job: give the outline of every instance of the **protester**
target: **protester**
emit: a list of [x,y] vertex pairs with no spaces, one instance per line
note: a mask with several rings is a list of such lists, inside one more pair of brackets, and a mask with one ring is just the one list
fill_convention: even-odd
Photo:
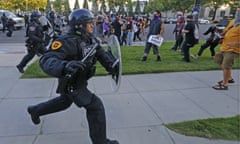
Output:
[[130,46],[133,44],[134,32],[133,26],[133,22],[132,18],[128,18],[127,23],[127,45]]
[[177,11],[177,22],[175,27],[173,31],[173,32],[175,35],[175,44],[171,49],[172,51],[176,51],[179,47],[180,50],[183,41],[183,37],[182,30],[184,26],[184,22],[185,22],[183,14],[180,10],[178,13]]
[[202,34],[207,35],[210,33],[210,36],[209,36],[204,44],[202,44],[197,54],[195,55],[190,55],[195,59],[196,59],[201,56],[203,52],[206,48],[210,47],[211,56],[214,58],[215,54],[215,48],[220,42],[222,38],[221,33],[222,33],[222,29],[217,26],[217,22],[216,24],[209,27],[207,31]]
[[121,26],[122,26],[119,20],[120,20],[120,18],[118,14],[116,14],[112,23],[111,24],[114,29],[115,33],[114,33],[117,37],[120,44],[121,41]]
[[233,25],[228,25],[228,27],[227,31],[223,32],[225,33],[222,45],[221,46],[220,51],[221,53],[216,54],[216,55],[214,59],[221,67],[223,72],[223,80],[219,81],[218,84],[212,87],[213,88],[217,90],[228,90],[228,84],[230,83],[234,83],[234,80],[232,76],[232,68],[235,59],[240,57],[240,40],[239,42],[240,34],[240,8],[237,8],[234,21],[232,24]]
[[182,46],[183,53],[184,57],[183,56],[183,61],[188,62],[190,62],[190,56],[189,52],[191,47],[193,47],[195,43],[195,39],[194,34],[195,26],[193,20],[193,16],[191,15],[189,15],[186,17],[187,23],[183,29],[182,32],[185,33],[185,39]]
[[152,21],[150,23],[149,29],[148,33],[145,47],[144,51],[144,55],[141,60],[142,61],[146,61],[147,59],[147,57],[150,51],[150,48],[153,47],[153,52],[157,57],[156,61],[161,61],[160,54],[158,48],[159,47],[153,44],[148,42],[149,37],[152,35],[157,35],[158,38],[163,37],[164,31],[165,33],[165,28],[163,23],[161,19],[161,12],[158,10],[157,9],[154,13],[154,15]]
[[[96,64],[97,60],[104,66],[106,70],[112,74],[116,74],[118,69],[117,64],[113,67],[115,60],[110,53],[104,51],[103,46],[102,48],[94,35],[94,16],[88,9],[76,9],[70,14],[69,19],[70,29],[68,33],[56,39],[52,44],[51,49],[42,56],[40,60],[40,66],[46,73],[52,76],[57,77],[59,81],[57,91],[61,95],[48,101],[33,105],[28,107],[28,111],[34,124],[40,124],[40,116],[49,114],[65,110],[70,107],[73,102],[80,108],[85,108],[89,129],[89,134],[93,144],[120,144],[116,141],[107,139],[106,126],[106,122],[104,106],[100,98],[90,91],[87,87],[89,79],[95,74]],[[85,57],[86,61],[82,61]]]

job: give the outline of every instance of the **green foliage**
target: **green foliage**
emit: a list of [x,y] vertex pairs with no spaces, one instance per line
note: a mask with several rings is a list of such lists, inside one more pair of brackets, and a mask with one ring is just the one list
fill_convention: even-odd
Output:
[[189,121],[171,124],[166,124],[165,126],[170,129],[178,133],[189,136],[195,136],[207,138],[211,139],[215,139],[234,140],[239,141],[240,139],[240,115],[238,115],[233,117],[227,118],[215,118],[200,120]]
[[[214,70],[218,70],[220,69],[218,65],[214,63],[211,56],[210,57],[210,52],[207,48],[199,59],[195,60],[196,59],[191,59],[191,63],[187,63],[182,61],[182,57],[178,52],[174,52],[170,51],[170,49],[174,44],[174,42],[171,42],[165,41],[161,47],[159,48],[162,60],[161,62],[157,62],[156,60],[156,56],[151,53],[149,54],[148,58],[149,59],[145,62],[140,61],[141,57],[142,59],[144,47],[142,46],[123,46],[121,47],[122,59],[122,70],[124,75],[134,74],[153,73],[177,72],[184,71],[199,71]],[[47,77],[49,77],[43,72],[42,72],[38,65],[38,61],[36,61],[36,62],[29,66],[26,71],[23,75],[24,78]],[[97,64],[97,68],[96,75],[106,75],[106,72],[104,68],[98,63]],[[200,41],[200,43],[192,48],[190,50],[192,54],[196,54],[200,47],[200,46],[203,42],[204,41]],[[235,70],[240,68],[240,61],[238,60],[237,60],[234,65]],[[219,51],[219,46],[214,50]]]
[[45,8],[47,3],[47,0],[0,0],[0,9],[4,9],[12,11],[20,10],[23,11],[27,11],[36,10],[40,8]]
[[84,0],[83,7],[84,8],[88,9],[88,1],[86,0]]
[[72,9],[79,9],[80,8],[78,0],[75,0],[74,8]]
[[46,14],[47,13],[51,11],[51,4],[50,0],[47,0],[46,8],[45,9]]
[[140,14],[141,12],[140,5],[140,1],[138,0],[137,1],[136,3],[135,14]]

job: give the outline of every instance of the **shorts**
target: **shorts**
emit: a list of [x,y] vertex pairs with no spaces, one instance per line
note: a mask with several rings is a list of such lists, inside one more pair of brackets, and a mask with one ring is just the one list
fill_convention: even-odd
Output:
[[236,53],[232,52],[222,52],[223,57],[222,62],[221,64],[223,69],[231,69],[234,63],[234,60],[238,58],[239,58],[240,55]]

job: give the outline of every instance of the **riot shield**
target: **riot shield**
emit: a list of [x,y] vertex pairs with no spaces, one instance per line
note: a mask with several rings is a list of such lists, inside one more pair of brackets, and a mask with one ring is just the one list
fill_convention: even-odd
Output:
[[111,90],[114,92],[118,91],[119,87],[120,87],[122,71],[122,67],[121,52],[119,43],[117,37],[114,35],[110,35],[108,39],[107,45],[105,49],[106,49],[106,50],[115,60],[115,61],[112,66],[113,70],[114,68],[114,73],[109,75],[108,76],[110,80],[109,79]]

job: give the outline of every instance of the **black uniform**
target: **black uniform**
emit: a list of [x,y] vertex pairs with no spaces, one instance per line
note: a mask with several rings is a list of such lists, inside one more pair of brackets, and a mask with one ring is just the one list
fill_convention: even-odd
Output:
[[[189,52],[191,47],[192,47],[196,44],[196,40],[194,34],[195,26],[193,21],[188,21],[186,27],[185,25],[184,30],[188,30],[188,31],[185,35],[185,41],[183,43],[182,48],[184,55],[184,56],[183,60],[187,62],[190,62],[190,56]],[[193,17],[188,16],[191,18]]]
[[43,33],[43,29],[41,25],[35,21],[31,21],[28,26],[27,34],[28,36],[27,40],[24,42],[26,42],[27,52],[28,52],[23,58],[19,64],[17,66],[18,70],[22,73],[24,72],[24,68],[27,64],[28,62],[32,60],[35,55],[39,53],[42,54],[46,51],[44,47]]
[[[40,116],[65,110],[73,103],[77,105],[80,109],[82,107],[86,109],[87,117],[89,128],[89,133],[93,144],[118,144],[118,141],[112,141],[107,139],[106,134],[106,123],[105,112],[103,104],[99,97],[98,97],[87,88],[88,82],[87,82],[95,73],[95,65],[98,60],[105,68],[109,73],[114,73],[112,65],[115,59],[99,45],[95,38],[91,35],[81,34],[73,30],[71,29],[69,33],[56,39],[52,44],[51,49],[42,56],[40,60],[40,66],[46,73],[50,75],[58,78],[58,85],[57,92],[61,95],[46,102],[45,102],[32,106],[28,106],[28,111],[31,115],[32,121],[36,124],[40,124]],[[77,17],[81,14],[86,13],[87,17],[89,15],[89,11],[84,9],[82,11],[80,8],[79,12],[73,12]],[[82,59],[86,57],[88,55],[87,59],[83,63]],[[94,46],[97,46],[93,51],[92,50]],[[73,29],[76,27],[71,27]],[[82,17],[79,18],[81,20]]]
[[7,27],[8,31],[6,35],[6,36],[11,37],[14,30],[14,25],[17,23],[11,18],[9,18],[7,22]]
[[39,117],[40,116],[48,114],[53,113],[67,109],[73,102],[79,107],[84,107],[87,112],[87,118],[89,125],[90,136],[92,140],[93,144],[106,144],[106,127],[105,112],[104,107],[101,100],[87,88],[87,80],[93,76],[95,71],[95,64],[97,60],[109,71],[111,71],[111,66],[114,61],[103,49],[102,47],[98,46],[93,54],[87,59],[85,63],[84,70],[78,71],[73,75],[73,79],[66,87],[62,87],[64,80],[64,76],[68,73],[64,70],[66,66],[69,61],[80,61],[87,53],[96,42],[93,38],[83,38],[77,35],[69,34],[69,35],[62,37],[58,39],[54,42],[50,51],[46,53],[42,56],[40,61],[40,65],[44,71],[50,75],[54,76],[59,78],[59,83],[58,87],[57,92],[62,94],[60,96],[46,102],[39,104],[35,106],[35,111]]

